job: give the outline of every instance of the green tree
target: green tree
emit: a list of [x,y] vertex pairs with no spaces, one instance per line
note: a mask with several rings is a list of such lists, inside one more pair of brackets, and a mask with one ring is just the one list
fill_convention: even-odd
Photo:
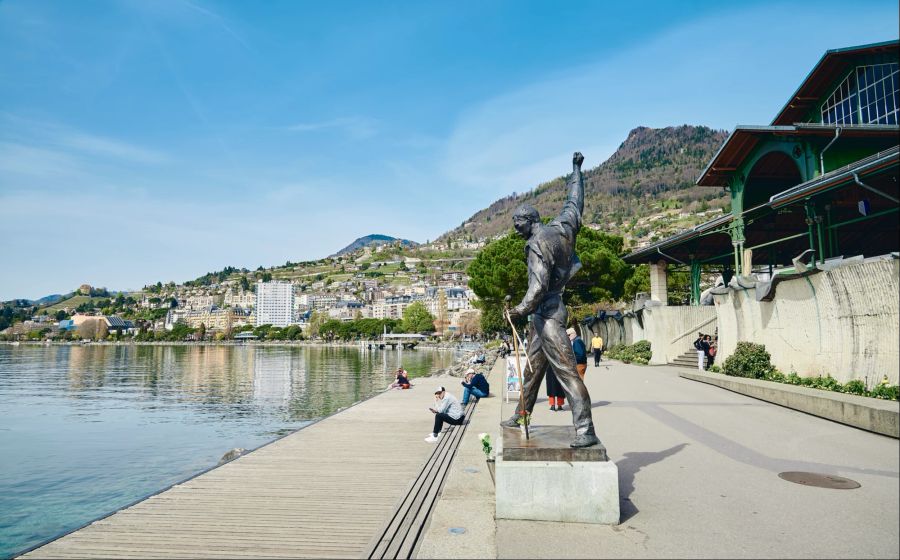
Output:
[[502,315],[505,297],[509,294],[516,303],[523,297],[527,288],[527,268],[524,251],[525,240],[515,234],[511,234],[487,244],[468,266],[469,286],[479,297],[478,305],[482,312],[481,324],[484,332],[489,333],[506,329],[506,322]]
[[435,317],[430,313],[422,302],[415,302],[406,307],[403,313],[403,320],[401,328],[405,331],[410,333],[433,332]]
[[202,341],[203,340],[205,339],[207,330],[205,323],[201,322],[199,326],[198,333],[198,339]]
[[250,288],[250,284],[248,279],[246,275],[242,275],[240,281],[240,285],[242,290],[247,292]]
[[632,268],[620,258],[623,247],[623,238],[582,227],[576,238],[576,252],[583,266],[568,283],[566,289],[566,301],[569,305],[577,306],[604,301],[616,301],[622,297],[625,282],[632,275]]

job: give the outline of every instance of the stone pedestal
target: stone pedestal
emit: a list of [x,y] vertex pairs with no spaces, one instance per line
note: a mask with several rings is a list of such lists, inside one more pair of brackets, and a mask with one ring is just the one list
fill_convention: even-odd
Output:
[[608,459],[605,447],[600,444],[587,448],[575,449],[568,447],[575,435],[573,426],[532,426],[529,441],[519,429],[504,428],[497,446],[496,470],[496,518],[604,524],[618,524],[620,515],[617,466]]

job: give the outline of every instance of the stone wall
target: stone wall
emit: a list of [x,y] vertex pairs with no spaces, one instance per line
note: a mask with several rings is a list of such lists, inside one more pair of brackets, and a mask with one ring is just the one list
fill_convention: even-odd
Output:
[[631,344],[640,340],[650,340],[652,353],[651,364],[663,364],[670,363],[681,354],[690,349],[698,331],[713,333],[716,328],[716,309],[712,306],[668,306],[658,305],[644,308],[640,313],[642,318],[630,313],[619,321],[610,317],[594,323],[590,329],[584,329],[582,336],[588,341],[592,332],[599,332],[603,338],[606,348],[620,344]]
[[739,340],[764,344],[772,357],[773,364],[784,373],[795,371],[802,376],[830,375],[842,383],[855,379],[864,380],[870,388],[886,375],[892,384],[897,384],[900,365],[898,347],[900,311],[900,261],[890,256],[850,264],[809,276],[778,283],[773,301],[756,301],[754,289],[730,289],[728,293],[714,296],[719,328],[719,364],[732,354]]

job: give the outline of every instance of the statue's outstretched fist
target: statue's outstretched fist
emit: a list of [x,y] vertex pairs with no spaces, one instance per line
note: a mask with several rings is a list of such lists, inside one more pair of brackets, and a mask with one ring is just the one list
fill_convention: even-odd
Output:
[[579,168],[580,168],[584,160],[584,156],[579,152],[575,152],[573,156],[573,165]]

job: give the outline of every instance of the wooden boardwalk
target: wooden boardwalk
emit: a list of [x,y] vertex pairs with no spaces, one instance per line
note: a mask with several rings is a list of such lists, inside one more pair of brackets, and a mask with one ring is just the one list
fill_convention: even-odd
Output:
[[422,440],[430,432],[433,416],[425,409],[433,403],[430,379],[421,379],[413,390],[387,392],[328,418],[240,458],[31,551],[21,558],[357,558],[368,554],[368,544],[385,526],[436,448]]

